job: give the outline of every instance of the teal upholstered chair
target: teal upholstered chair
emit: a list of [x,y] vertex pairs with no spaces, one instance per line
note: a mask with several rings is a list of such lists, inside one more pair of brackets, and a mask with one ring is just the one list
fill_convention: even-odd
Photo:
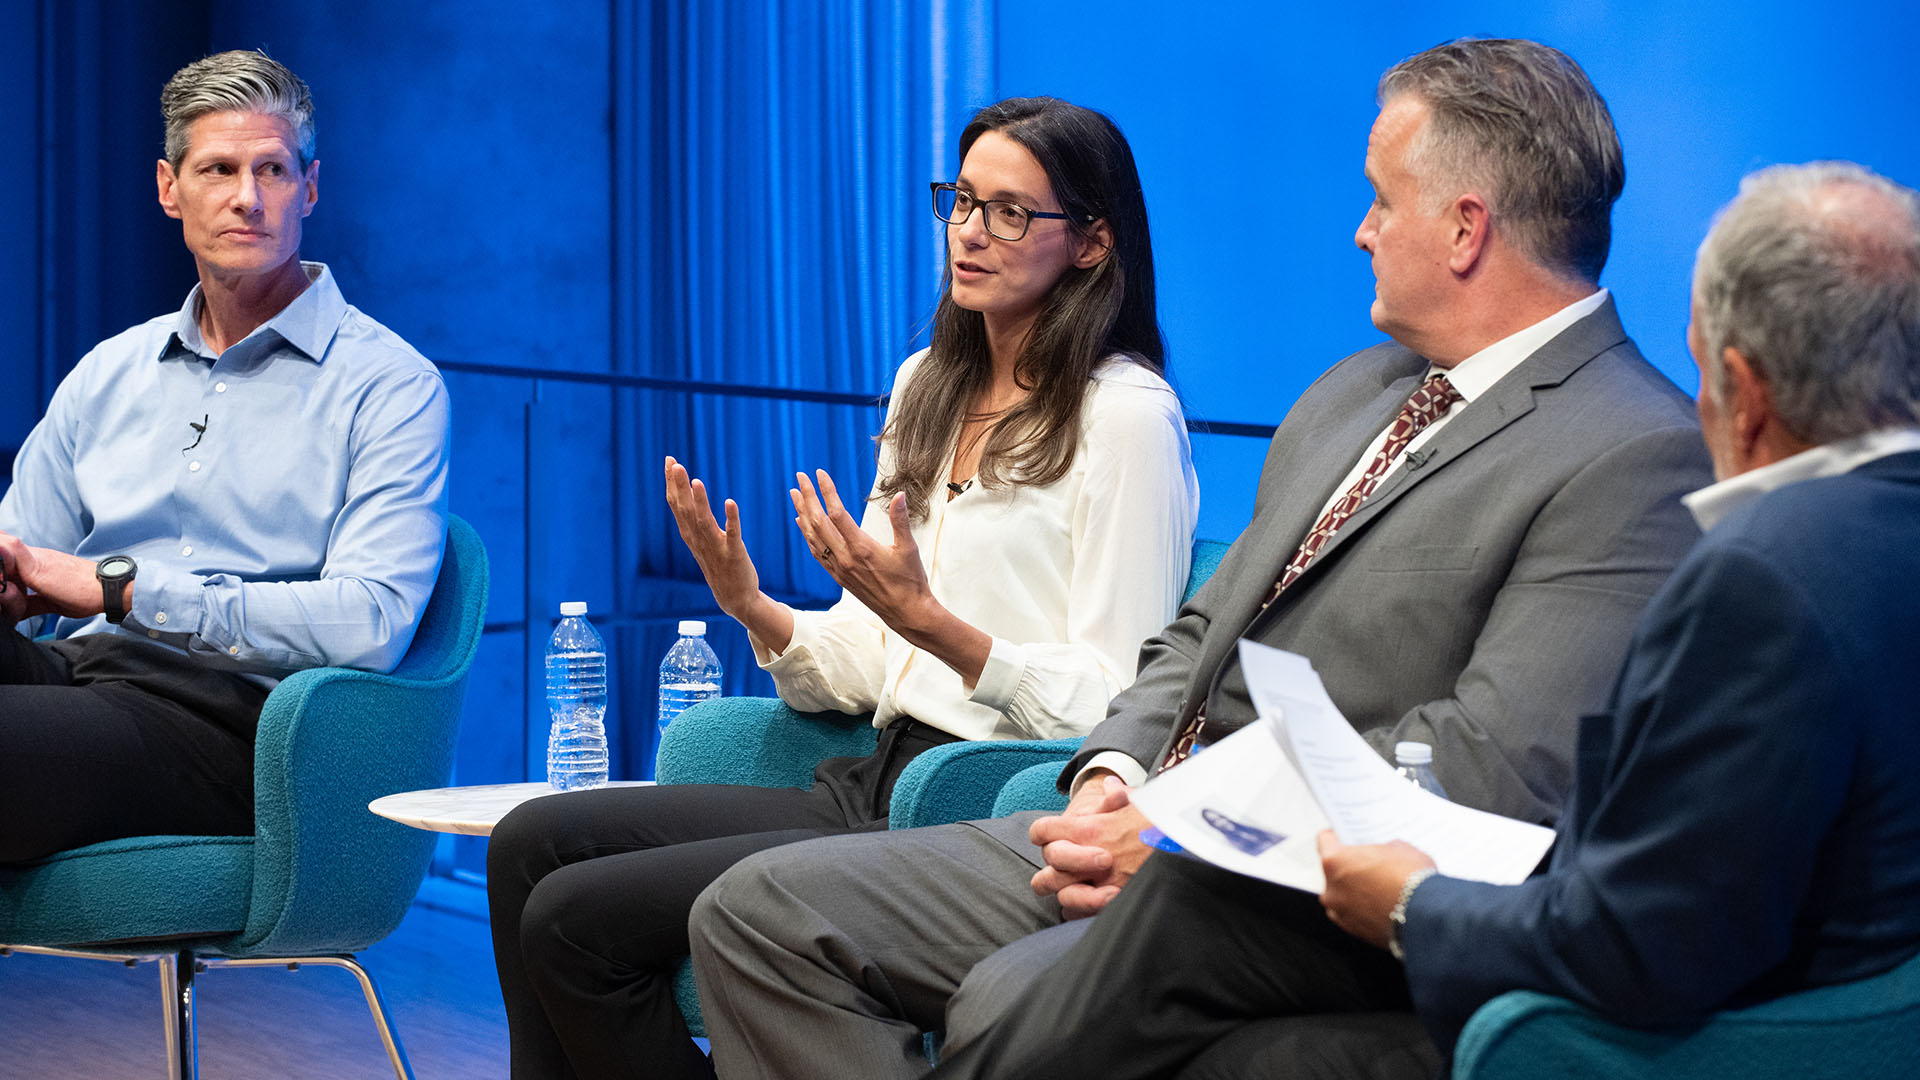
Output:
[[[655,776],[660,783],[717,783],[804,787],[810,784],[814,767],[823,757],[871,754],[878,741],[869,717],[830,713],[802,714],[771,698],[724,698],[698,704],[676,718],[661,738]],[[992,817],[1027,809],[1061,809],[1066,802],[1054,786],[1061,766],[1079,748],[1079,738],[1038,741],[988,741],[947,744],[924,752],[901,773],[891,798],[890,827],[905,828]],[[1225,542],[1197,540],[1194,547],[1186,595],[1188,599],[1215,571],[1228,546]],[[690,962],[681,964],[676,983],[676,998],[693,1034],[705,1034]],[[1018,786],[1003,797],[1003,789],[1017,779]]]
[[168,1004],[164,1016],[170,1078],[195,1076],[193,997],[194,974],[209,967],[320,965],[344,967],[357,976],[397,1076],[412,1075],[372,979],[350,955],[391,933],[408,909],[430,861],[435,836],[370,814],[368,801],[391,792],[443,786],[449,778],[467,677],[484,622],[488,577],[486,551],[468,523],[450,516],[445,558],[434,592],[408,653],[390,676],[333,667],[297,672],[274,687],[261,714],[255,752],[256,832],[251,837],[153,836],[110,841],[59,853],[33,864],[0,870],[0,949],[157,962]]
[[[1063,762],[1078,750],[1080,739],[1067,739],[1042,742],[970,743],[935,749],[951,756],[947,759],[916,759],[904,773],[913,774],[925,762],[927,771],[940,770],[938,785],[932,775],[921,784],[932,792],[906,802],[912,819],[903,821],[901,796],[896,791],[891,826],[895,828],[1002,816],[1027,810],[1061,810],[1067,801],[1056,785]],[[1195,544],[1186,595],[1187,600],[1213,575],[1229,545],[1221,541],[1199,540]],[[965,795],[956,791],[971,774],[979,779]],[[949,759],[962,775],[945,776]],[[910,777],[902,775],[902,786]]]
[[1676,1029],[1650,1030],[1622,1027],[1567,999],[1528,991],[1509,992],[1487,1003],[1472,1016],[1457,1045],[1454,1062],[1457,1080],[1518,1080],[1541,1077],[1587,1080],[1654,1076],[1676,1080],[1799,1080],[1806,1077],[1843,1077],[1847,1080],[1887,1080],[1920,1076],[1920,956],[1889,972],[1859,981],[1802,992],[1753,1006],[1717,1013],[1699,1025]]

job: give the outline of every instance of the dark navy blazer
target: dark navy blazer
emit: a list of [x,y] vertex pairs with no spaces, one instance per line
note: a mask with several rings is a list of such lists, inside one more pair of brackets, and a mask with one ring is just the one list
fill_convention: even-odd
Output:
[[1582,720],[1575,786],[1546,872],[1518,886],[1500,887],[1436,877],[1416,890],[1402,936],[1415,1006],[1445,1053],[1474,1009],[1505,990],[1525,988],[1569,997],[1630,1025],[1683,1022],[1722,1008],[1884,972],[1920,951],[1920,453],[1900,453],[1842,475],[1789,484],[1739,509],[1707,533],[1650,603],[1638,627],[1606,712]]

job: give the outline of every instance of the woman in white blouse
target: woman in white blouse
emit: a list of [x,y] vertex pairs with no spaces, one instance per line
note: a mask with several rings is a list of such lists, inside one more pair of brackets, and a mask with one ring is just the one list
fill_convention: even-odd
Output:
[[668,503],[722,610],[741,622],[783,699],[797,709],[871,713],[881,738],[873,756],[823,761],[811,790],[696,785],[598,790],[529,802],[503,820],[489,848],[488,874],[495,952],[510,1024],[513,1076],[711,1076],[679,1017],[671,992],[693,898],[732,863],[756,850],[812,836],[885,827],[893,781],[919,751],[955,740],[1081,736],[1103,717],[1107,700],[1131,681],[1139,644],[1173,617],[1186,580],[1198,496],[1180,404],[1165,382],[1145,207],[1129,145],[1107,117],[1053,98],[1007,100],[978,112],[960,137],[961,172],[955,183],[932,185],[935,214],[947,223],[946,291],[937,306],[931,346],[901,365],[879,445],[878,479],[857,523],[825,473],[798,476],[791,497],[809,548],[846,592],[827,612],[797,612],[761,592],[731,499],[716,522],[701,481],[667,458]]

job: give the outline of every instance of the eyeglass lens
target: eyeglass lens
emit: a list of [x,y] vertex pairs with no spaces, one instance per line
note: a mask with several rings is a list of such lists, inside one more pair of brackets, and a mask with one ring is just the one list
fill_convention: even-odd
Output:
[[1011,241],[1023,238],[1029,225],[1028,211],[1015,204],[996,200],[977,202],[970,193],[950,188],[942,187],[934,189],[935,214],[943,220],[953,224],[963,224],[978,206],[983,209],[988,231],[997,238]]

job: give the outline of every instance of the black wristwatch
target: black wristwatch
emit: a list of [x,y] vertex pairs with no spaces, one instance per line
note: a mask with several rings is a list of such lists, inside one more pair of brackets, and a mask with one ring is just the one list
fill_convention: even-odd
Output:
[[100,560],[96,567],[96,576],[103,588],[103,609],[109,623],[120,624],[127,614],[123,602],[125,586],[135,579],[137,567],[134,559],[125,555],[113,555]]

